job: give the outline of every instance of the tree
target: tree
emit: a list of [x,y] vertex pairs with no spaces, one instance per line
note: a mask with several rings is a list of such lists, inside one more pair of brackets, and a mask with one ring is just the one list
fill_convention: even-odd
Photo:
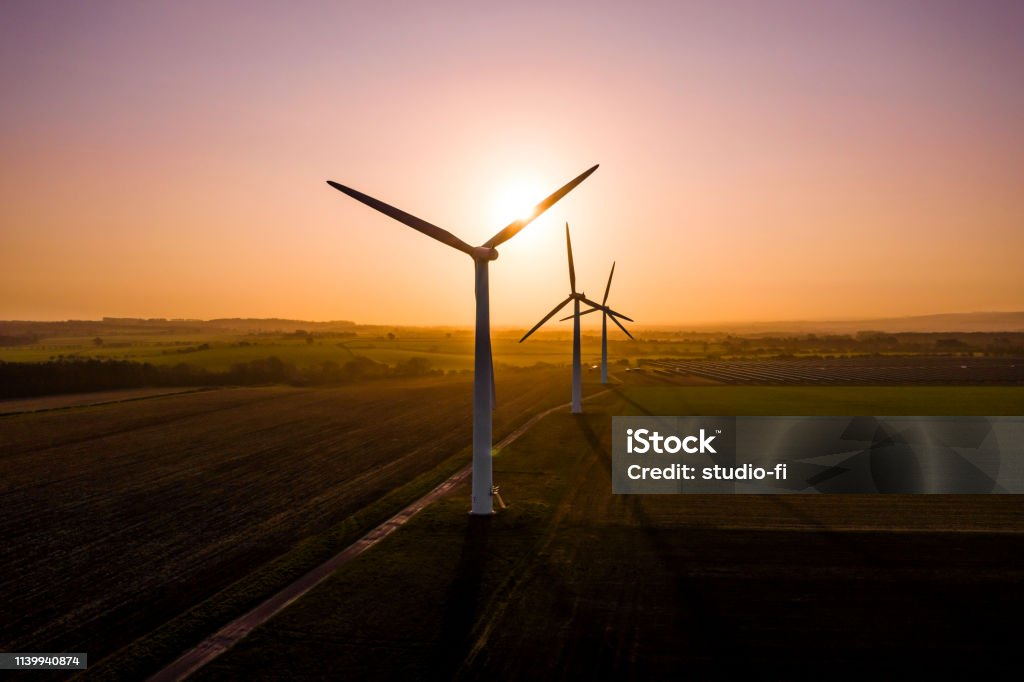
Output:
[[395,365],[395,373],[399,376],[405,376],[418,377],[433,373],[430,367],[430,362],[427,358],[420,356],[412,356],[406,360]]
[[94,337],[93,342],[94,346],[98,347],[102,346],[104,342],[103,342],[102,338],[98,337]]

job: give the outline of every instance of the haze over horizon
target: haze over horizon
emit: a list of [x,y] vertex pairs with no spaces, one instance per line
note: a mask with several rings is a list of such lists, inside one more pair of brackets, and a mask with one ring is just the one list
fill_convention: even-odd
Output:
[[751,3],[526,3],[492,8],[480,3],[165,3],[10,3],[0,6],[0,154],[0,319],[285,317],[395,324],[469,326],[473,317],[471,260],[328,188],[325,179],[343,182],[480,244],[533,203],[596,162],[601,169],[502,248],[491,272],[492,319],[496,327],[532,325],[567,291],[563,222],[571,223],[578,281],[591,298],[601,296],[612,260],[618,261],[610,303],[646,326],[782,320],[850,320],[968,311],[1024,311],[1020,256],[1024,249],[1024,83],[1023,2]]

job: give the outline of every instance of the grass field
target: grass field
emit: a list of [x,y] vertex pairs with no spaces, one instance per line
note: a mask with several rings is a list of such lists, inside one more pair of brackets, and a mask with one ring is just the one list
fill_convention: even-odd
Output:
[[1012,386],[963,386],[953,387],[931,386],[812,387],[796,386],[681,386],[649,385],[642,379],[631,383],[619,395],[626,404],[618,414],[659,415],[810,415],[1019,415],[1024,414],[1024,388]]
[[[136,335],[115,337],[96,347],[91,338],[77,337],[60,337],[31,345],[0,348],[0,362],[43,362],[56,357],[90,357],[170,365],[185,363],[213,371],[226,371],[234,364],[273,356],[301,368],[332,361],[343,365],[357,355],[390,365],[415,357],[427,358],[431,367],[446,370],[468,370],[473,368],[473,339],[471,335],[420,335],[390,339],[385,336],[362,336],[355,338],[318,338],[312,343],[285,335],[258,336],[225,333],[215,335],[207,334],[177,335],[173,337]],[[495,363],[517,366],[531,366],[537,363],[562,364],[571,362],[571,343],[564,333],[557,334],[543,333],[523,344],[517,343],[521,333],[504,332],[493,335]],[[598,362],[600,355],[600,336],[587,335],[584,341],[584,353],[588,362]],[[609,342],[613,357],[621,357],[620,353],[634,353],[637,348],[618,338]]]
[[382,679],[435,677],[462,679],[870,678],[915,675],[977,675],[1013,660],[1024,597],[1024,505],[1018,496],[613,496],[610,492],[610,414],[1024,414],[1023,389],[663,387],[629,383],[594,401],[585,417],[558,413],[545,419],[496,459],[495,478],[512,507],[490,520],[466,517],[463,491],[438,503],[203,670],[197,679],[336,677]]
[[[465,465],[470,437],[471,378],[467,376],[381,381],[366,385],[327,389],[279,387],[225,389],[0,417],[0,495],[5,505],[0,520],[0,594],[6,616],[0,620],[0,650],[88,651],[92,662],[146,633],[311,538],[330,531],[417,477],[425,477],[420,489],[443,478],[453,466]],[[498,372],[499,402],[495,417],[495,434],[505,433],[541,409],[568,400],[568,377],[565,371]],[[397,498],[344,532],[354,538],[404,504]]]
[[[0,345],[0,362],[45,362],[56,359],[104,359],[173,366],[182,364],[215,373],[227,372],[235,365],[275,357],[300,371],[333,363],[341,366],[359,356],[392,366],[417,358],[429,368],[449,372],[469,371],[473,366],[473,330],[452,328],[389,327],[353,325],[323,329],[321,323],[307,323],[311,332],[271,321],[241,320],[225,327],[196,321],[136,323],[99,322],[59,323],[0,323],[0,333],[5,325],[15,332],[36,329],[34,335],[19,345]],[[753,364],[741,371],[763,377],[752,383],[773,383],[772,371],[795,371],[797,357],[835,363],[841,375],[865,364],[892,364],[891,354],[898,363],[923,358],[955,365],[992,363],[1018,367],[1024,351],[1022,334],[940,334],[905,335],[903,342],[886,345],[854,335],[762,338],[636,328],[632,340],[613,327],[608,338],[609,359],[613,365],[647,363],[646,371],[659,371],[657,366],[697,364],[711,377],[729,382],[737,367],[717,366],[718,358],[731,358]],[[538,364],[565,365],[571,362],[571,324],[551,322],[524,343],[518,342],[525,329],[496,329],[491,333],[495,363],[526,368]],[[1021,383],[1019,369],[994,370],[976,376],[973,368],[952,383]],[[583,362],[588,366],[600,362],[600,332],[585,327],[582,342]],[[884,372],[878,380],[863,383],[922,383],[912,380],[894,381]],[[940,344],[963,340],[951,350]],[[853,356],[859,358],[849,368],[843,364]]]
[[[225,372],[234,365],[274,357],[301,370],[332,362],[343,365],[358,355],[390,366],[419,357],[435,370],[456,371],[472,369],[473,329],[450,327],[413,327],[271,319],[178,320],[107,318],[58,322],[0,321],[0,362],[45,362],[52,359],[95,358],[169,365],[185,364],[212,372]],[[647,328],[631,324],[632,340],[613,327],[607,340],[612,363],[669,360],[685,363],[713,363],[718,359],[768,362],[756,369],[763,373],[770,363],[797,359],[840,360],[855,357],[868,362],[882,362],[887,358],[927,357],[1016,361],[1024,356],[1024,335],[1020,332],[952,332],[939,330],[897,333],[857,330],[847,325],[842,332],[814,334],[799,325],[787,331],[762,329],[738,335],[724,331]],[[540,363],[563,365],[571,360],[571,324],[551,321],[525,343],[517,342],[527,328],[497,328],[492,330],[495,360],[500,364],[525,367]],[[583,329],[583,357],[586,364],[597,363],[600,352],[600,333],[589,317]],[[997,383],[1021,382],[1018,377]]]

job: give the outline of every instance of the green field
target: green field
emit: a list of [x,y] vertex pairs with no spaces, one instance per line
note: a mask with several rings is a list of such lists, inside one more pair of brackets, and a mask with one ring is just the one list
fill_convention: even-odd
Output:
[[[189,364],[212,371],[225,371],[235,364],[274,356],[299,368],[318,365],[330,361],[343,364],[360,355],[391,366],[414,356],[426,358],[432,368],[447,370],[470,370],[473,366],[473,338],[471,334],[444,335],[421,332],[391,339],[384,335],[362,334],[354,338],[315,337],[312,343],[287,334],[249,335],[226,332],[218,334],[176,334],[172,337],[148,335],[121,335],[107,338],[102,345],[96,346],[90,337],[53,337],[36,344],[0,348],[0,362],[43,362],[60,357],[113,359],[164,365]],[[531,366],[537,363],[564,364],[571,362],[571,340],[563,333],[540,333],[524,344],[517,343],[521,333],[496,333],[492,341],[495,363],[515,366]],[[588,335],[584,337],[584,353],[587,363],[597,363],[600,357],[600,336]],[[614,339],[609,342],[613,361],[628,354],[636,356],[637,348],[620,339]]]
[[1024,415],[1024,388],[1013,386],[854,386],[838,387],[774,386],[673,386],[661,384],[652,385],[634,375],[621,395],[626,404],[619,414],[684,415],[940,415]]
[[556,414],[545,419],[497,458],[495,478],[512,507],[492,519],[466,518],[464,489],[430,508],[197,674],[199,679],[350,677],[360,679],[435,678],[476,679],[859,678],[878,677],[880,662],[902,655],[883,675],[976,673],[1011,657],[1024,598],[1024,569],[1016,558],[1024,551],[1024,505],[1017,496],[615,496],[610,493],[610,415],[653,412],[708,414],[1024,414],[1024,389],[666,388],[627,384],[591,403],[587,416]]
[[[393,366],[412,357],[423,358],[435,369],[459,371],[472,368],[473,330],[466,328],[367,325],[344,321],[322,322],[276,319],[177,320],[122,318],[105,318],[101,320],[70,320],[59,322],[0,321],[0,362],[45,362],[52,359],[98,358],[166,365],[183,363],[214,372],[228,371],[232,365],[276,357],[300,370],[332,362],[342,365],[358,355]],[[633,340],[612,326],[608,338],[611,363],[628,362],[635,366],[641,359],[660,358],[703,359],[771,359],[909,356],[978,357],[1024,357],[1024,332],[945,331],[936,326],[933,331],[901,332],[860,331],[848,324],[841,331],[812,333],[799,325],[786,330],[753,327],[745,332],[647,328],[630,324]],[[529,367],[537,363],[562,364],[570,362],[572,325],[552,320],[523,344],[517,342],[527,328],[493,328],[492,335],[496,363]],[[594,326],[583,327],[583,362],[597,363],[600,352],[600,334]],[[964,329],[982,328],[961,320]],[[1014,328],[1011,320],[1001,322]]]

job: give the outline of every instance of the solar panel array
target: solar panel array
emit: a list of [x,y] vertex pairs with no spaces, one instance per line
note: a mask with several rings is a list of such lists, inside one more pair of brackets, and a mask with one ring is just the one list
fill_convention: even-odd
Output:
[[831,359],[741,360],[668,359],[640,361],[640,367],[645,371],[668,378],[679,378],[690,375],[729,384],[896,385],[1001,384],[1008,385],[1024,384],[1024,358],[907,357],[858,357]]

